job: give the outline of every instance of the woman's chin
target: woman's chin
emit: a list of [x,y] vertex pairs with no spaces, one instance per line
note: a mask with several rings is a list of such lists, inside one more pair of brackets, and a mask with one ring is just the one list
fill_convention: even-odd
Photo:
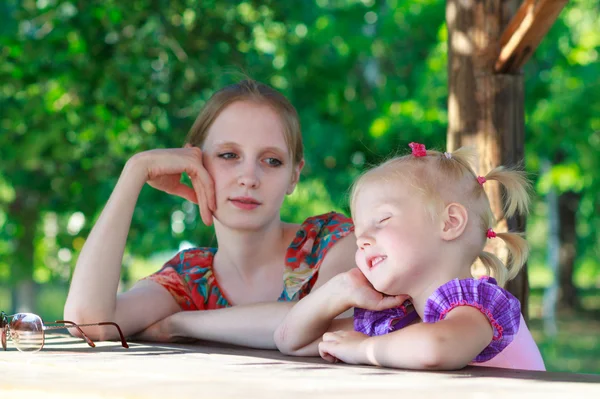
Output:
[[221,226],[227,229],[233,230],[244,231],[259,231],[265,228],[265,222],[263,218],[257,217],[253,217],[250,215],[242,217],[237,216],[229,214],[224,217],[220,217],[216,213],[215,219]]

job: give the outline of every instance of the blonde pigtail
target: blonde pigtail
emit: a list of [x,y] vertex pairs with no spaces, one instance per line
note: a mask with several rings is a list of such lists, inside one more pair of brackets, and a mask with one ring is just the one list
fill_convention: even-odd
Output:
[[497,237],[502,239],[506,244],[510,257],[506,268],[508,272],[507,277],[507,281],[514,279],[526,262],[529,255],[529,246],[527,241],[523,238],[521,234],[508,232],[503,233],[497,233]]
[[500,166],[500,167],[495,168],[485,176],[485,180],[495,180],[504,186],[506,194],[506,203],[504,212],[506,217],[510,217],[517,213],[524,214],[528,213],[530,198],[531,184],[527,178],[526,173],[522,170],[511,169]]
[[508,270],[501,260],[495,255],[491,253],[486,251],[482,251],[478,256],[480,260],[486,271],[486,274],[494,277],[497,281],[499,286],[503,286],[508,280]]
[[451,158],[460,164],[464,168],[469,171],[474,175],[476,175],[474,171],[473,166],[476,162],[477,156],[475,149],[471,147],[462,147],[450,153]]
[[520,234],[516,233],[504,232],[506,233],[494,233],[494,236],[503,240],[507,247],[509,254],[509,261],[506,265],[494,254],[484,251],[479,254],[479,258],[486,270],[486,272],[496,278],[500,286],[504,286],[505,283],[515,278],[527,260],[529,253],[529,246],[526,240]]

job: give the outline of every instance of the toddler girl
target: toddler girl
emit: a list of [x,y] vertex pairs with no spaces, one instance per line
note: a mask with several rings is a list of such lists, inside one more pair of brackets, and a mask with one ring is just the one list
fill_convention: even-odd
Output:
[[[525,240],[516,233],[495,233],[492,229],[494,218],[483,185],[490,180],[496,180],[504,187],[506,198],[505,217],[527,212],[530,186],[523,172],[498,167],[485,176],[477,176],[469,165],[472,154],[469,149],[460,149],[450,154],[426,150],[423,144],[411,143],[412,154],[393,159],[367,172],[357,180],[352,190],[351,207],[358,247],[355,258],[358,268],[337,276],[293,307],[275,333],[276,344],[283,353],[304,356],[320,354],[325,360],[413,369],[459,369],[469,364],[516,369],[545,370],[543,360],[521,314],[519,301],[501,286],[516,275],[527,259],[528,247]],[[494,255],[483,250],[488,239],[503,239],[509,251],[509,262],[506,266]],[[490,276],[472,278],[471,268],[478,257]],[[355,307],[354,318],[335,318],[351,307]]]

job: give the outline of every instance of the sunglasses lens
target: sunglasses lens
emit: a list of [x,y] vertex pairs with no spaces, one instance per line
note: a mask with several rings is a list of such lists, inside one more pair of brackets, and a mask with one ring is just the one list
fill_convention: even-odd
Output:
[[19,313],[14,315],[10,323],[9,328],[12,340],[17,349],[23,352],[36,352],[43,348],[44,340],[44,333],[42,320],[39,316],[29,313]]

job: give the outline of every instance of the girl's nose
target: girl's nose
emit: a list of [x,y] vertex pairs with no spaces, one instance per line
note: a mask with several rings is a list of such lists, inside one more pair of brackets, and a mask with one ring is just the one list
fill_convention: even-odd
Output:
[[365,234],[363,234],[357,238],[357,244],[358,248],[363,249],[367,247],[372,246],[374,242],[373,238],[369,235]]

